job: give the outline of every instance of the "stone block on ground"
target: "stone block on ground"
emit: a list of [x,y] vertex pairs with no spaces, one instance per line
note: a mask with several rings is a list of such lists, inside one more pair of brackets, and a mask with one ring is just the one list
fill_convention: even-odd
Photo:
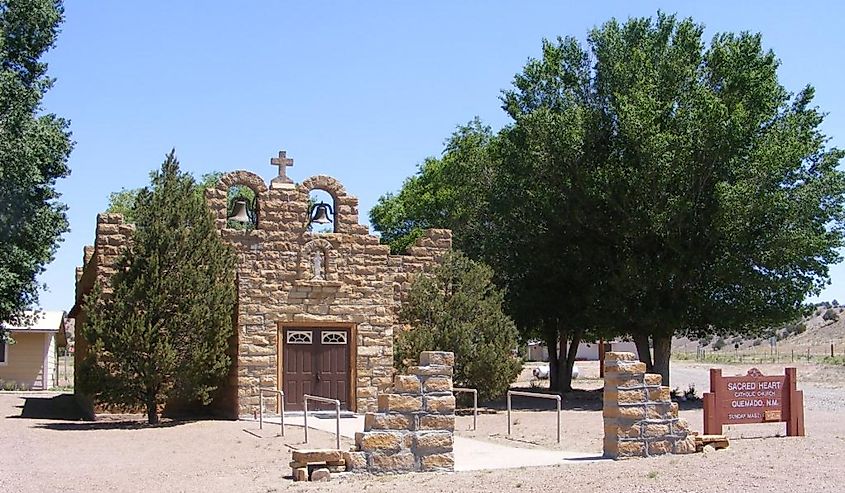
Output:
[[299,467],[297,468],[293,468],[292,471],[293,481],[309,481],[309,473],[307,467]]
[[301,449],[292,451],[292,460],[299,463],[316,463],[334,461],[339,461],[343,460],[343,455],[341,451],[336,449]]
[[327,482],[331,480],[331,474],[328,468],[316,468],[311,473],[310,480],[314,482]]

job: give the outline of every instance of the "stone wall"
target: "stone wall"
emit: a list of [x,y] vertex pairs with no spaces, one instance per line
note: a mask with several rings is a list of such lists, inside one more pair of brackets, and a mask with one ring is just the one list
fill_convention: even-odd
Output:
[[[252,415],[259,407],[259,387],[281,387],[279,370],[282,346],[279,336],[284,327],[310,326],[348,328],[354,334],[351,378],[353,386],[349,400],[351,409],[360,412],[377,410],[377,393],[389,389],[393,380],[393,333],[402,327],[398,322],[399,303],[404,299],[415,275],[431,269],[451,247],[451,232],[447,230],[427,230],[404,255],[391,255],[388,246],[380,244],[378,237],[369,234],[368,226],[359,224],[358,199],[348,194],[338,181],[328,176],[311,177],[298,184],[276,177],[269,188],[262,178],[248,171],[234,171],[223,176],[217,187],[206,190],[206,199],[223,239],[234,247],[237,257],[237,279],[238,301],[234,318],[235,332],[232,342],[233,367],[227,383],[226,401],[233,401],[231,415]],[[132,226],[124,223],[118,214],[102,214],[98,216],[95,246],[86,249],[85,263],[77,272],[77,298],[71,317],[84,321],[83,298],[97,280],[107,288],[118,255],[131,238]],[[227,224],[229,188],[239,185],[249,187],[256,195],[257,225],[252,229],[230,229]],[[329,233],[309,232],[308,198],[311,190],[324,190],[333,197],[335,216],[334,231]],[[322,272],[317,276],[313,270],[312,259],[316,254],[322,259]]]
[[[94,245],[84,246],[83,251],[82,267],[76,267],[75,303],[68,316],[74,319],[75,342],[74,355],[74,363],[75,381],[80,382],[78,370],[82,361],[87,353],[88,345],[81,333],[85,323],[84,299],[98,282],[102,287],[104,296],[108,296],[111,291],[110,279],[116,271],[116,265],[121,254],[131,242],[135,229],[134,225],[125,223],[122,215],[113,213],[102,213],[97,215],[96,221]],[[90,407],[90,403],[85,401],[86,407]]]
[[420,354],[420,365],[409,368],[408,375],[396,375],[392,389],[378,396],[378,412],[366,412],[364,432],[355,434],[357,451],[346,453],[346,466],[352,471],[377,473],[399,473],[421,471],[454,471],[453,440],[455,421],[455,400],[452,390],[454,353],[427,351]]
[[670,453],[683,454],[696,452],[695,442],[686,420],[678,418],[678,405],[671,401],[669,388],[662,385],[662,375],[646,373],[646,364],[636,360],[634,353],[608,352],[605,356],[604,370],[605,376],[603,416],[604,420],[604,456],[612,458],[643,457]]

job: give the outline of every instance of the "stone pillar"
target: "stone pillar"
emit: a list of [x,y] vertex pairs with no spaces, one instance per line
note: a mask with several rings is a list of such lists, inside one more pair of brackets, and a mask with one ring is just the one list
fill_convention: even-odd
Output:
[[347,453],[346,465],[353,470],[377,473],[400,473],[420,471],[454,471],[453,443],[455,399],[452,390],[452,379],[454,360],[454,353],[429,351],[421,353],[419,366],[410,367],[407,375],[396,375],[390,392],[378,396],[378,412],[365,414],[365,432],[356,434],[356,452]]
[[646,373],[646,364],[636,360],[634,353],[608,352],[605,356],[604,368],[605,376],[603,415],[604,419],[604,456],[610,458],[643,457],[671,453],[682,454],[696,452],[695,443],[686,420],[678,418],[678,405],[671,401],[669,388],[662,385],[662,375]]

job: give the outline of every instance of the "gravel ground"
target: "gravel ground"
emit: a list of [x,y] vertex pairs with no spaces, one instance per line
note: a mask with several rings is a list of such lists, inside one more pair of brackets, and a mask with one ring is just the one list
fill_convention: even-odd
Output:
[[[840,491],[845,479],[845,395],[839,369],[799,367],[799,387],[805,391],[807,438],[782,438],[783,425],[737,426],[725,431],[732,437],[731,448],[713,453],[613,461],[574,461],[556,466],[519,469],[377,477],[365,475],[337,475],[331,483],[294,483],[286,478],[291,447],[302,447],[303,429],[290,427],[287,439],[274,436],[277,431],[272,425],[259,432],[255,423],[222,421],[168,422],[152,429],[140,424],[137,416],[112,417],[92,423],[60,419],[43,412],[49,394],[0,394],[0,463],[5,466],[0,478],[0,491],[257,491],[395,492],[400,491],[453,492],[551,491],[555,490],[627,492]],[[565,397],[562,418],[562,444],[555,444],[555,414],[529,401],[514,403],[528,409],[514,412],[513,436],[507,437],[505,413],[480,415],[478,432],[470,432],[472,417],[459,417],[457,426],[459,434],[516,446],[564,449],[600,455],[602,423],[595,396],[598,392],[582,391]],[[673,365],[673,384],[684,388],[691,381],[702,391],[706,389],[708,367],[685,362]],[[701,430],[702,410],[687,402],[681,413],[695,429]],[[315,446],[331,446],[334,436],[314,430],[311,443]],[[587,379],[578,381],[578,386],[587,389],[601,388],[601,380],[591,379],[587,369]],[[724,365],[726,375],[740,373],[748,368]]]

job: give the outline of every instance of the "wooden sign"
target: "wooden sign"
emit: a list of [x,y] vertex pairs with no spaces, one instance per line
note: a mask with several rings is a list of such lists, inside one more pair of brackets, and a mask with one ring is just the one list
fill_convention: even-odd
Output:
[[804,436],[803,399],[803,392],[796,390],[796,368],[786,368],[784,375],[766,376],[754,367],[743,376],[723,377],[720,369],[710,369],[710,392],[704,394],[704,433],[708,435],[722,435],[722,425],[779,422],[786,422],[787,436]]

